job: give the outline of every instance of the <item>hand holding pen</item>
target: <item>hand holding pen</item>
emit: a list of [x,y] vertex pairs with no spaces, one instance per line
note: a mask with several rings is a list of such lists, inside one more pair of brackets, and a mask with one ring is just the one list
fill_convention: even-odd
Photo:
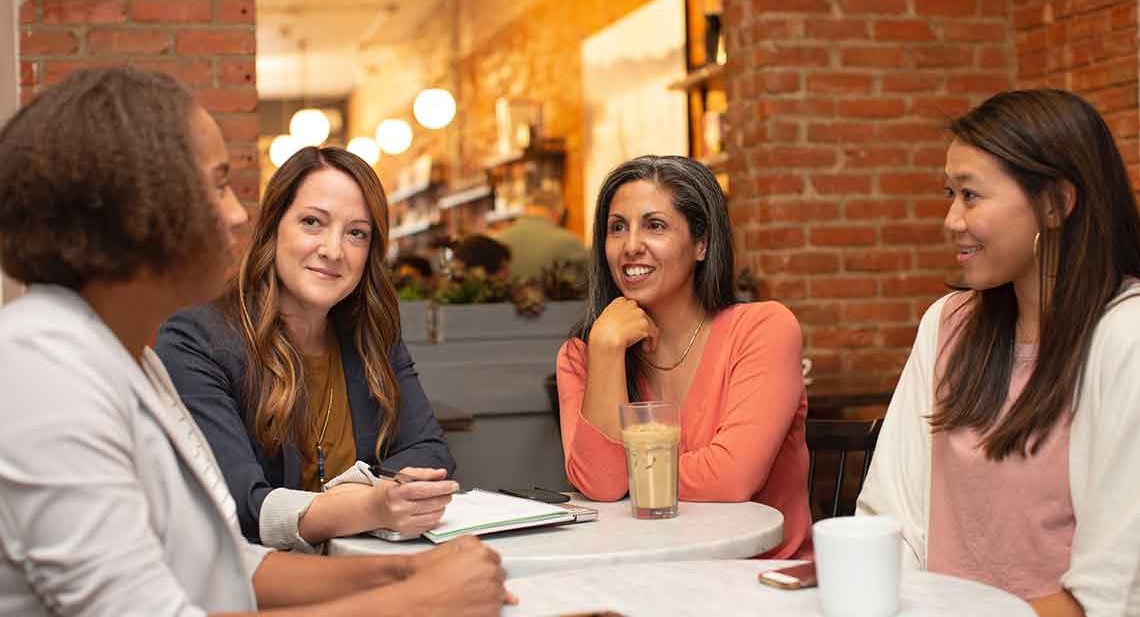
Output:
[[391,481],[382,482],[376,487],[379,491],[377,506],[383,524],[378,526],[411,536],[418,535],[437,526],[451,497],[460,488],[457,482],[446,479],[446,470],[410,467],[395,470],[380,466],[373,466],[373,474]]

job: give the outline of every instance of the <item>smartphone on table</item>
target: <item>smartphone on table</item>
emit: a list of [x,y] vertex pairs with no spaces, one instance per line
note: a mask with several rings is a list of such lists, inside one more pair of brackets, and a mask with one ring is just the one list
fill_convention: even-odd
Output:
[[783,589],[802,589],[816,586],[817,582],[814,562],[800,564],[762,572],[757,576],[760,583]]
[[538,501],[551,504],[556,504],[565,503],[570,501],[570,497],[562,493],[534,486],[530,488],[500,488],[499,492],[516,497]]

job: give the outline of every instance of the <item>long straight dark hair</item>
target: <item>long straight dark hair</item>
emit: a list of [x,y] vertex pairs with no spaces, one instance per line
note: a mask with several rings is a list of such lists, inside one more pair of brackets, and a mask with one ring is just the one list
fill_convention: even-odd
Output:
[[[1008,396],[1013,362],[1018,306],[1012,283],[976,292],[962,309],[970,312],[956,333],[945,373],[938,387],[938,408],[930,421],[937,432],[969,427],[982,433],[986,456],[993,460],[1033,453],[1067,413],[1077,395],[1095,327],[1126,276],[1140,277],[1140,217],[1124,164],[1106,123],[1091,105],[1071,92],[1045,89],[1000,93],[951,123],[950,130],[959,142],[978,148],[996,158],[1024,192],[1036,213],[1040,233],[1035,252],[1041,282],[1039,347],[1036,365],[1025,387],[999,424],[998,415]],[[1064,213],[1069,186],[1076,199],[1070,215],[1047,216],[1047,212]]]
[[[589,286],[585,318],[571,333],[586,342],[594,323],[608,305],[622,294],[611,274],[605,251],[610,206],[617,191],[625,184],[636,181],[647,181],[671,194],[673,207],[685,217],[694,241],[704,240],[706,245],[705,259],[696,263],[693,281],[695,294],[702,309],[712,315],[737,302],[733,288],[734,266],[733,244],[724,194],[712,173],[703,165],[687,157],[646,155],[623,163],[610,172],[600,188],[595,211],[589,275]],[[627,349],[625,362],[627,390],[630,402],[639,399],[637,385],[646,370],[635,345]]]

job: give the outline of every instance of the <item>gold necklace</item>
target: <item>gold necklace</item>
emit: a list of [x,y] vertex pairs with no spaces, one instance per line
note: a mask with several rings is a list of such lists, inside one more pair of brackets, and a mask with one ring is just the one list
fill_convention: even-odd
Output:
[[683,352],[678,360],[672,365],[667,367],[657,365],[650,360],[642,353],[641,358],[653,368],[664,371],[670,371],[678,367],[686,358],[691,349],[700,330],[705,322],[706,318],[702,317],[692,334]]
[[327,376],[328,380],[326,411],[325,417],[321,433],[316,444],[317,462],[317,470],[319,481],[319,486],[323,488],[325,481],[325,455],[323,445],[331,415],[331,410],[333,390],[332,362],[330,357],[329,367]]

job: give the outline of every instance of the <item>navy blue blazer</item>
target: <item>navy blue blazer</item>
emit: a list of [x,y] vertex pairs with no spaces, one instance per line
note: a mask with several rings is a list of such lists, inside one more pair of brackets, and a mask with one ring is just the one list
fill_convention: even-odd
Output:
[[[204,304],[175,313],[161,328],[155,349],[168,371],[179,394],[212,447],[234,500],[243,533],[252,541],[259,542],[259,514],[264,499],[274,488],[300,489],[302,465],[300,450],[289,444],[277,452],[266,452],[248,431],[247,411],[240,402],[246,371],[246,349],[240,333],[214,304]],[[390,352],[389,359],[399,387],[399,408],[394,438],[390,438],[382,453],[384,465],[397,469],[407,466],[444,468],[452,475],[456,466],[414,368],[414,362],[401,338]],[[367,390],[362,361],[348,332],[337,332],[353,424],[357,459],[372,464],[378,463],[375,453],[380,417],[379,405]]]

